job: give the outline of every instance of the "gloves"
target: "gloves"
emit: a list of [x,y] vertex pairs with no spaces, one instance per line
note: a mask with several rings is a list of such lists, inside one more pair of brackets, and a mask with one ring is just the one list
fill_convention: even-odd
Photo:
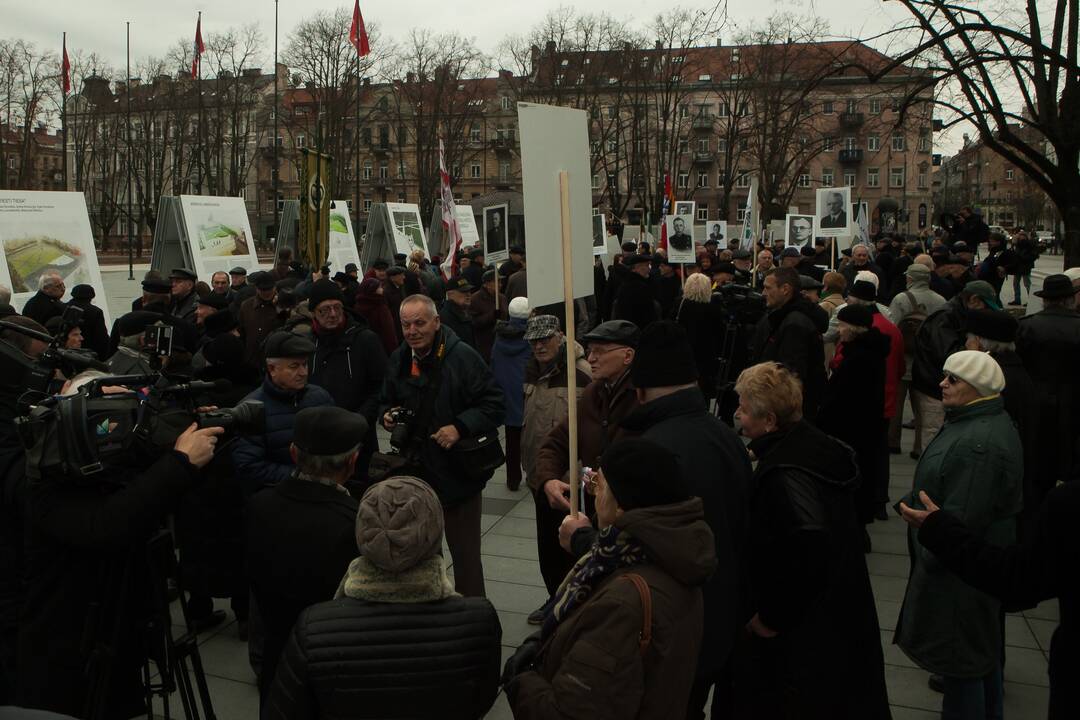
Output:
[[504,666],[500,684],[505,686],[519,674],[531,669],[538,655],[541,648],[540,632],[537,632],[525,639],[521,645],[512,656],[508,658]]

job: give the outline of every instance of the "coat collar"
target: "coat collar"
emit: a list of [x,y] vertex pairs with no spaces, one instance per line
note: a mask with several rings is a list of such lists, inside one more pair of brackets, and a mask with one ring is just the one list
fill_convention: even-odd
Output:
[[707,411],[707,404],[704,396],[698,386],[678,391],[669,395],[638,406],[622,422],[622,426],[628,430],[636,432],[641,432],[665,420],[678,416],[703,413]]

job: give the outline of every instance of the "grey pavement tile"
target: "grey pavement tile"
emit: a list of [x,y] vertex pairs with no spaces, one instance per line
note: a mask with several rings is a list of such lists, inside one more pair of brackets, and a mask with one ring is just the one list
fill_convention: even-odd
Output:
[[486,514],[482,513],[481,518],[481,532],[482,534],[488,531],[501,519],[502,515],[492,514]]
[[490,533],[496,535],[505,535],[523,538],[529,538],[535,540],[537,536],[536,522],[535,519],[523,518],[519,518],[508,516],[504,516],[490,528]]
[[892,720],[939,720],[941,713],[917,709],[904,707],[893,705],[891,708]]
[[200,645],[200,654],[206,674],[238,682],[254,683],[256,679],[249,663],[247,643],[240,640],[235,633],[221,634]]
[[940,712],[941,695],[931,690],[927,685],[928,673],[922,670],[896,666],[887,667],[886,678],[890,703],[904,707],[933,712]]
[[485,580],[494,580],[529,585],[544,586],[539,563],[534,560],[530,560],[492,555],[482,556],[484,574]]
[[868,570],[871,576],[875,575],[907,579],[910,571],[909,561],[908,557],[896,555],[873,552],[866,556]]
[[482,513],[491,515],[504,516],[516,505],[518,501],[511,499],[504,499],[484,496],[482,499]]
[[[217,677],[207,676],[207,682],[215,715],[223,720],[258,720],[259,712],[258,688],[252,684],[237,682]],[[170,712],[172,718],[183,717],[182,705],[178,693],[173,693],[170,697]],[[163,710],[160,700],[154,699],[154,711],[156,716],[163,716]],[[200,703],[199,710],[202,717],[202,707]]]
[[1026,617],[1046,620],[1059,621],[1060,617],[1058,600],[1054,599],[1044,601],[1034,608],[1022,612]]
[[[892,641],[894,633],[890,630],[883,630],[880,632],[885,663],[889,666],[896,666],[917,669],[917,665],[896,645]],[[887,667],[886,674],[891,671]]]
[[513,716],[504,693],[500,692],[493,706],[489,712],[484,715],[484,720],[512,720]]
[[1010,647],[1006,649],[1005,682],[1019,683],[1043,687],[1048,687],[1047,665],[1046,657],[1040,650]]
[[876,534],[888,534],[905,536],[907,533],[907,525],[893,512],[891,507],[887,508],[889,515],[889,520],[883,521],[879,520],[868,526],[868,530],[873,537]]
[[545,588],[535,586],[497,581],[485,581],[486,596],[497,610],[528,614],[542,605],[548,598],[548,594]]
[[872,576],[870,578],[875,598],[891,601],[900,602],[903,600],[907,584],[907,579],[883,576]]
[[1042,687],[1017,683],[1005,682],[1004,709],[1003,716],[1009,720],[1043,720],[1047,717],[1049,697],[1048,690]]
[[524,483],[515,491],[510,490],[506,485],[504,472],[500,469],[492,479],[488,482],[483,491],[483,497],[486,499],[490,498],[494,499],[511,500],[516,502],[529,495],[529,491]]
[[536,538],[529,539],[503,535],[495,535],[487,534],[481,540],[481,555],[495,555],[532,560],[537,560]]
[[872,537],[872,550],[875,552],[906,556],[907,558],[908,554],[906,534],[881,533]]
[[531,498],[530,499],[519,501],[508,514],[510,517],[531,518],[535,518],[535,505]]
[[1026,622],[1030,629],[1040,649],[1046,652],[1049,652],[1051,638],[1058,625],[1057,620],[1049,620],[1027,617]]
[[502,637],[501,644],[506,647],[513,648],[519,647],[524,639],[538,630],[537,626],[527,624],[527,614],[503,610],[499,610],[498,615],[502,629]]
[[900,602],[879,599],[875,599],[875,603],[877,611],[879,623],[879,627],[883,630],[887,630],[891,631],[895,630],[897,620],[901,606]]
[[1007,647],[1015,647],[1041,650],[1038,642],[1026,619],[1021,616],[1009,615],[1005,617],[1006,641]]

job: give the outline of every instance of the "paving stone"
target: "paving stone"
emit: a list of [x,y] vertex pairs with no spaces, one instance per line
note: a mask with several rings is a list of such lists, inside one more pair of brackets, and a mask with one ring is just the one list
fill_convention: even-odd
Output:
[[501,645],[514,649],[520,646],[524,639],[540,629],[527,623],[527,614],[503,610],[499,610],[498,615],[502,629],[502,636]]
[[1006,651],[1005,678],[1006,682],[1019,683],[1048,688],[1047,664],[1045,656],[1040,650],[1014,647],[1009,647]]
[[892,601],[899,602],[903,600],[907,584],[907,578],[900,578],[881,576],[872,576],[870,578],[875,598]]
[[491,555],[487,555],[482,558],[485,579],[544,587],[538,561]]
[[486,514],[495,515],[500,517],[505,515],[517,504],[517,500],[483,496],[482,501],[482,514]]
[[482,513],[481,518],[481,534],[488,532],[503,516],[496,514],[490,514]]
[[1045,620],[1051,620],[1056,622],[1060,620],[1059,603],[1056,599],[1044,601],[1034,608],[1024,611],[1024,615],[1029,618],[1035,618]]
[[1005,617],[1006,629],[1006,643],[1007,647],[1015,647],[1042,650],[1032,630],[1029,626],[1027,621],[1023,616],[1009,615]]
[[497,581],[486,581],[485,585],[487,596],[497,610],[528,614],[542,605],[548,598],[548,594],[545,588],[535,586]]
[[512,517],[531,518],[535,518],[535,504],[531,498],[526,499],[518,502],[518,504],[507,514]]
[[909,575],[909,559],[904,556],[873,552],[866,556],[868,570],[872,577],[873,575],[902,578],[906,581]]
[[[889,630],[882,630],[880,634],[885,662],[887,666],[893,666],[905,667],[915,669],[918,667],[898,646],[893,643],[893,631]],[[886,674],[891,670],[887,667]]]
[[487,534],[481,540],[481,555],[495,555],[533,560],[537,559],[536,540],[510,536]]
[[890,702],[899,706],[932,712],[940,712],[941,695],[931,690],[927,685],[928,673],[920,669],[895,666],[888,666],[886,676],[886,680]]
[[875,603],[877,610],[880,629],[894,631],[899,614],[901,603],[892,601],[875,598]]
[[248,647],[246,642],[240,641],[236,634],[233,632],[215,637],[200,645],[200,654],[206,674],[238,682],[254,683],[256,679],[248,658]]
[[1049,651],[1052,636],[1058,625],[1057,620],[1047,620],[1030,617],[1025,617],[1026,623],[1030,629],[1040,649],[1045,652]]
[[[259,720],[259,702],[258,689],[254,684],[239,682],[207,675],[207,683],[215,715],[223,720]],[[172,718],[183,717],[183,711],[179,693],[173,693],[170,697],[170,714]],[[164,717],[163,707],[160,700],[155,698],[153,704],[155,716]],[[200,716],[203,716],[201,701],[199,707]]]
[[1049,694],[1046,688],[1037,686],[1010,682],[1005,682],[1005,688],[1003,717],[1009,720],[1044,720],[1048,714]]
[[537,536],[536,523],[535,519],[510,517],[506,516],[497,521],[490,531],[492,535],[506,535],[535,540]]
[[939,720],[941,713],[917,709],[904,707],[893,705],[891,708],[892,720]]

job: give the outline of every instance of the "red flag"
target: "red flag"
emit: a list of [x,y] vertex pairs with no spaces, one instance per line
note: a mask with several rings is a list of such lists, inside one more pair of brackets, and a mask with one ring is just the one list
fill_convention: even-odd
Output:
[[369,42],[365,27],[364,22],[359,6],[359,0],[355,0],[352,22],[349,33],[349,42],[356,48],[358,57],[367,56],[370,52]]
[[205,47],[201,33],[201,12],[198,19],[193,49],[194,49],[191,70],[191,75],[192,79],[197,79],[199,75],[199,71],[201,63],[201,54],[205,51]]
[[62,89],[65,96],[70,93],[71,85],[70,63],[66,47],[66,34],[65,32],[63,42],[62,65]]
[[666,221],[667,214],[674,211],[674,195],[670,175],[665,173],[664,180],[664,194],[662,202],[660,224],[660,239],[658,245],[658,249],[667,250],[668,244]]
[[439,143],[440,187],[442,204],[442,225],[450,240],[447,255],[440,267],[444,279],[449,280],[458,273],[458,256],[462,243],[460,229],[457,222],[455,201],[451,189],[449,174],[446,169],[444,149],[442,138],[440,136]]

